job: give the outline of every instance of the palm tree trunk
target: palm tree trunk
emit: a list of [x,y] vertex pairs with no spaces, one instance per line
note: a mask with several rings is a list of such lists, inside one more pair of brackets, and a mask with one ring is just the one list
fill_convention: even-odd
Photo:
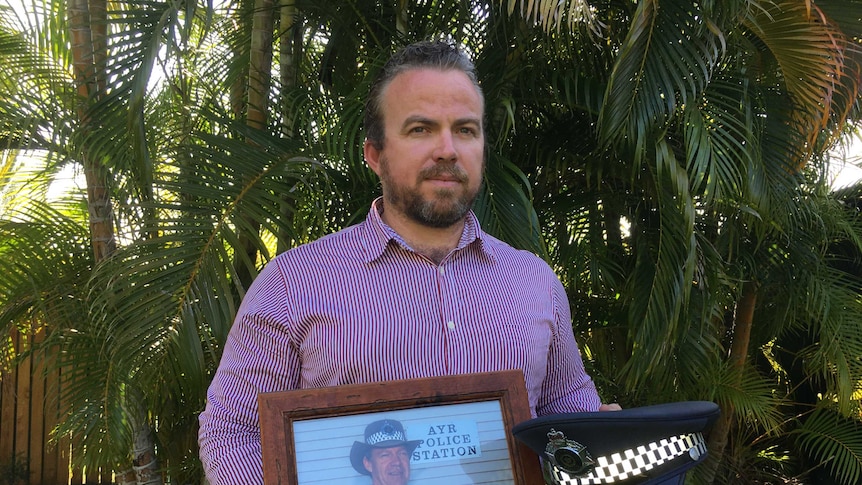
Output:
[[[742,379],[742,374],[748,354],[754,311],[758,294],[758,287],[756,283],[749,281],[744,284],[742,294],[737,304],[733,333],[733,338],[728,358],[729,370],[734,376],[734,383],[739,384]],[[721,415],[710,433],[708,447],[711,459],[704,465],[707,471],[707,483],[713,483],[718,465],[722,458],[727,444],[729,435],[734,423],[734,407],[728,403],[721,405]]]
[[[294,2],[281,0],[279,7],[280,18],[279,25],[279,73],[282,92],[289,92],[297,83],[298,64],[302,53],[302,24],[299,18],[299,12]],[[291,137],[295,134],[292,117],[283,112],[282,134],[287,137]],[[281,108],[286,110],[286,105],[282,103]]]
[[[101,92],[99,79],[105,76],[97,76],[97,71],[103,64],[97,64],[96,59],[104,59],[104,29],[94,31],[90,29],[91,24],[99,15],[104,16],[105,8],[105,0],[71,0],[68,10],[74,73],[78,96],[77,114],[81,133],[86,137],[86,133],[91,129],[88,108],[90,101],[97,98]],[[82,159],[86,181],[92,246],[96,264],[106,259],[117,249],[114,234],[113,214],[108,189],[107,171],[100,161],[83,146]],[[91,17],[91,8],[96,15]],[[101,51],[97,54],[97,45]],[[104,26],[104,20],[99,21]]]
[[[77,113],[81,139],[85,141],[89,131],[97,128],[91,125],[89,105],[104,95],[107,77],[105,70],[107,59],[107,0],[70,0],[68,10],[73,68],[78,97]],[[108,170],[101,162],[100,158],[91,152],[84,141],[81,151],[87,189],[87,198],[92,247],[96,264],[109,258],[116,250],[115,229]],[[147,473],[137,473],[137,484],[161,484],[162,480],[158,470],[158,464],[155,458],[154,443],[146,418],[147,414],[142,395],[132,401],[131,408],[137,411],[130,419],[136,424],[135,441],[132,452],[132,465],[142,464]],[[130,483],[130,473],[118,473],[118,479],[123,483]]]
[[[250,53],[250,63],[248,89],[248,100],[246,116],[246,124],[253,129],[265,130],[267,126],[268,98],[270,92],[273,36],[274,24],[274,0],[255,0],[251,42]],[[239,239],[241,253],[236,263],[237,274],[242,285],[247,288],[253,280],[253,267],[257,257],[256,235],[248,233],[241,233]],[[254,231],[260,227],[259,223],[250,218],[245,221],[249,232]]]
[[274,18],[274,5],[273,0],[255,0],[250,53],[250,63],[248,93],[247,122],[248,126],[257,129],[265,129],[267,124],[268,97],[270,91]]
[[[279,6],[280,15],[279,26],[279,76],[282,94],[289,92],[298,84],[298,75],[299,63],[303,53],[303,22],[300,18],[300,13],[295,4],[292,0],[281,0]],[[296,133],[294,122],[294,117],[288,112],[290,108],[285,97],[280,106],[282,123],[281,132],[284,137],[292,138]],[[288,221],[296,217],[296,213],[291,202],[291,198],[286,193],[282,198],[282,205],[281,216],[283,220]],[[276,250],[279,254],[293,245],[287,242],[292,238],[285,230],[280,230]]]

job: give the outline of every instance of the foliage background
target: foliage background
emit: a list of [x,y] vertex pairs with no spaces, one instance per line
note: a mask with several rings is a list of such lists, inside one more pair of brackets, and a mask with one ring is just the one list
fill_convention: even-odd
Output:
[[[488,171],[476,211],[487,231],[549,260],[567,287],[575,318],[573,327],[603,398],[628,407],[675,400],[704,399],[719,402],[724,413],[710,436],[710,463],[688,476],[696,483],[857,483],[862,475],[862,434],[859,404],[862,346],[859,186],[831,191],[828,174],[835,145],[853,134],[859,113],[861,2],[850,0],[570,0],[565,2],[236,0],[214,3],[137,0],[45,0],[0,10],[0,198],[0,323],[4,331],[42,329],[50,338],[33,352],[51,352],[63,370],[63,397],[71,410],[55,431],[85,446],[79,464],[113,467],[120,483],[200,482],[196,422],[236,308],[258,269],[275,254],[360,220],[379,188],[362,159],[362,104],[369,77],[395,48],[413,40],[446,36],[473,52],[487,100]],[[86,189],[48,200],[48,186],[68,168],[84,177]],[[8,341],[1,351],[8,367],[22,356]],[[132,464],[147,468],[146,476],[125,473]],[[27,150],[39,150],[38,162],[24,163]]]

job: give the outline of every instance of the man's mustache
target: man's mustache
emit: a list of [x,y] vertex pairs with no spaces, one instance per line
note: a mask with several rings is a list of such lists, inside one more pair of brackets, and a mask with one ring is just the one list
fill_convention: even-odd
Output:
[[421,179],[425,179],[440,178],[446,176],[453,179],[458,182],[463,183],[467,183],[468,177],[465,171],[455,165],[447,165],[437,164],[421,171],[419,175]]

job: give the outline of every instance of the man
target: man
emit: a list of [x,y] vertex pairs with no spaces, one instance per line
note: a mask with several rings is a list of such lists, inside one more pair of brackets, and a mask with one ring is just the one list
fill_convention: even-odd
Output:
[[353,468],[361,474],[371,476],[373,485],[405,485],[410,479],[410,457],[420,441],[408,441],[401,423],[395,420],[387,419],[370,423],[365,429],[364,442],[355,441],[351,449],[350,458]]
[[470,208],[480,188],[484,166],[484,101],[471,61],[455,47],[441,42],[422,42],[401,50],[387,63],[371,89],[366,105],[364,154],[369,167],[380,177],[383,196],[374,202],[364,222],[278,255],[264,268],[246,294],[229,335],[219,367],[208,392],[208,405],[200,417],[200,454],[211,484],[261,483],[261,450],[256,397],[261,392],[514,369],[523,370],[533,415],[596,410],[602,406],[591,379],[586,374],[571,329],[571,314],[563,286],[548,265],[535,255],[515,249],[483,232]]

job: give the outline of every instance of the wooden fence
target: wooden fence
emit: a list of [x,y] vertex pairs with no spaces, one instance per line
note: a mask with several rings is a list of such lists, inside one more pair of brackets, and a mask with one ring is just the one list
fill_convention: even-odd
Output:
[[[51,430],[56,426],[63,411],[57,397],[60,380],[60,371],[52,369],[43,357],[28,358],[10,368],[0,367],[0,484],[15,483],[19,485],[61,485],[111,484],[111,472],[70,470],[70,459],[75,450],[69,439],[61,439],[58,444],[49,443]],[[45,338],[42,333],[27,335],[14,332],[6,340],[20,353],[30,348],[32,344],[40,342]],[[10,478],[20,473],[19,482],[11,482]]]

